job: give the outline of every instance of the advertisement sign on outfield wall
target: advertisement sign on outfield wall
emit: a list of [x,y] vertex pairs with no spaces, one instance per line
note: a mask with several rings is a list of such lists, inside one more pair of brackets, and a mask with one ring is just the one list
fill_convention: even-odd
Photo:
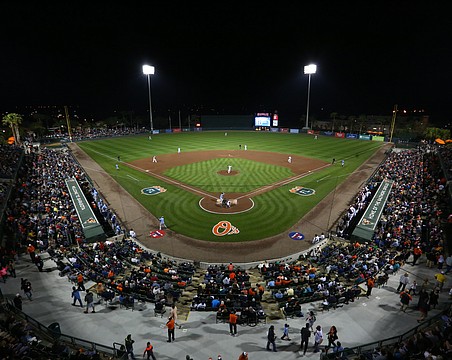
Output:
[[152,134],[158,134],[161,132],[158,130],[154,130],[153,129]]
[[372,139],[370,140],[374,141],[378,141],[382,142],[384,141],[384,137],[382,136],[372,136]]
[[270,131],[273,132],[278,132],[279,129],[277,128],[271,128]]
[[346,136],[347,139],[356,139],[358,138],[358,134],[355,134],[347,133]]
[[176,133],[180,133],[182,131],[181,128],[173,128],[173,132]]
[[165,133],[172,133],[172,129],[165,129]]
[[197,132],[202,132],[202,128],[200,127],[196,127],[192,129],[194,130],[192,131]]
[[337,132],[335,133],[335,137],[340,138],[345,138],[345,133]]
[[331,131],[326,131],[322,133],[324,134],[322,135],[329,136],[333,136],[335,133]]
[[299,129],[290,129],[290,133],[297,133],[298,134],[299,133]]
[[359,135],[359,139],[362,140],[371,140],[371,136],[369,135]]
[[289,131],[289,129],[287,128],[280,128],[280,132],[284,133],[288,133]]

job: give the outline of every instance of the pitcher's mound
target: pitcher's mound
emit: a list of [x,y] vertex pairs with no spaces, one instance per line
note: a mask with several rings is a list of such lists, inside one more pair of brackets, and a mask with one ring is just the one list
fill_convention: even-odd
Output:
[[233,176],[238,174],[240,172],[233,170],[229,173],[228,174],[227,170],[221,170],[217,172],[217,174],[225,176]]

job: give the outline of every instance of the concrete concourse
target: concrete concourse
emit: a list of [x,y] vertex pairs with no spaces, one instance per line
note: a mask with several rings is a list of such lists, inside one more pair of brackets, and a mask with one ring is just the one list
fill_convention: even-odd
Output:
[[[214,360],[220,353],[224,359],[237,359],[242,351],[247,351],[250,359],[299,359],[300,330],[305,324],[304,318],[289,319],[291,341],[280,340],[285,320],[272,321],[255,327],[238,326],[238,337],[229,336],[228,324],[215,324],[215,312],[190,312],[187,318],[177,320],[183,325],[182,329],[176,329],[176,342],[167,344],[166,317],[154,317],[154,304],[148,303],[142,308],[138,307],[133,311],[122,308],[111,309],[101,305],[96,305],[96,313],[83,314],[83,309],[71,305],[71,292],[73,284],[68,281],[66,277],[59,277],[55,262],[44,253],[42,257],[46,258],[44,267],[45,271],[40,273],[27,256],[23,255],[17,265],[17,278],[8,278],[5,284],[1,283],[1,289],[5,297],[12,299],[17,292],[24,296],[23,311],[46,326],[54,322],[59,322],[63,334],[69,335],[111,347],[114,342],[123,343],[128,333],[135,341],[134,348],[136,357],[141,357],[148,340],[152,342],[157,359],[184,359],[188,353],[195,360],[206,360],[211,356]],[[321,325],[325,334],[331,325],[337,326],[339,339],[346,348],[401,334],[416,326],[419,312],[413,308],[417,303],[418,296],[414,296],[411,306],[406,313],[400,312],[399,297],[395,292],[399,282],[399,278],[406,270],[410,275],[410,282],[416,279],[419,288],[425,278],[430,279],[430,289],[435,284],[434,275],[439,270],[426,268],[424,258],[421,258],[421,263],[415,266],[405,265],[395,276],[391,276],[386,287],[373,289],[371,299],[362,298],[341,308],[327,312],[317,312],[317,324]],[[266,352],[266,336],[269,325],[275,325],[278,353]],[[428,319],[437,314],[450,303],[448,295],[450,281],[449,279],[440,297],[438,309],[429,311]],[[20,289],[20,278],[29,278],[33,287],[33,301],[28,301]],[[312,335],[306,358],[318,358],[319,354],[312,353],[313,337]],[[316,308],[318,303],[303,304],[303,312]],[[86,283],[87,289],[94,283]]]

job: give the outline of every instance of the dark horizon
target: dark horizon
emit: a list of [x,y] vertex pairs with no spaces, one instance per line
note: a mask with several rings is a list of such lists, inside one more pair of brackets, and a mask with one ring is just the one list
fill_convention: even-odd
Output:
[[196,5],[163,3],[125,6],[96,4],[85,6],[49,2],[44,4],[32,3],[25,6],[4,2],[0,7],[5,16],[0,37],[4,55],[1,60],[2,78],[0,89],[2,111],[15,106],[45,104],[79,105],[95,113],[109,114],[114,109],[147,113],[148,99],[146,76],[142,74],[142,64],[155,65],[156,73],[151,77],[153,112],[157,114],[202,104],[237,113],[275,110],[296,120],[306,114],[307,76],[303,74],[303,67],[311,63],[317,64],[317,73],[311,77],[310,115],[320,118],[333,112],[349,115],[371,114],[390,115],[395,104],[408,109],[424,109],[431,122],[441,126],[448,123],[448,106],[451,93],[447,85],[452,79],[449,63],[451,26],[444,6],[433,4],[407,7],[399,3],[381,2],[375,5],[352,3],[345,5],[324,2],[313,5],[288,4],[273,6],[234,3],[226,5],[205,3]]

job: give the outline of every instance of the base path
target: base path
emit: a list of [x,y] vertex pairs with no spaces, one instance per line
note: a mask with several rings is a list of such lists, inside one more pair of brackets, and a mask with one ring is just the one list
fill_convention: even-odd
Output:
[[[390,146],[389,144],[381,147],[370,159],[359,168],[344,182],[338,186],[336,190],[326,197],[315,207],[291,228],[282,234],[259,240],[241,243],[214,243],[190,238],[173,232],[169,229],[164,238],[154,239],[149,237],[149,231],[158,229],[158,220],[126,191],[75,143],[70,143],[69,147],[93,182],[95,187],[107,201],[111,209],[116,213],[124,227],[128,229],[133,228],[139,240],[145,247],[174,257],[214,263],[225,263],[230,262],[241,263],[287,257],[298,252],[308,249],[315,234],[326,232],[327,226],[332,226],[354,198],[359,190],[385,157],[385,152]],[[304,234],[306,241],[294,241],[287,235],[291,232],[300,232]],[[173,163],[168,163],[168,167],[177,166]],[[240,155],[233,152],[227,152],[233,155]],[[159,161],[165,159],[161,154]],[[241,157],[245,152],[240,152]]]

